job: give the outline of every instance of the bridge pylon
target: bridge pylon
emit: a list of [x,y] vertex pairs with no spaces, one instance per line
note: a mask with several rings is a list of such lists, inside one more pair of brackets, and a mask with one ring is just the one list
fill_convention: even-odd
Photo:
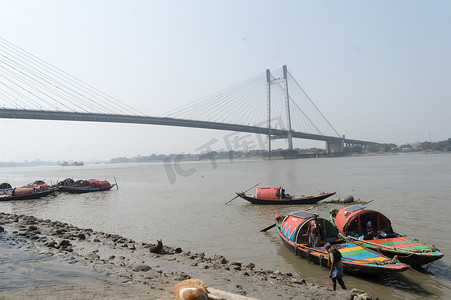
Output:
[[286,138],[288,139],[288,149],[293,150],[292,132],[291,121],[290,106],[290,102],[288,88],[288,75],[287,66],[283,64],[283,78],[278,78],[272,79],[271,72],[268,68],[266,71],[267,83],[267,112],[268,144],[268,151],[269,159],[271,156],[271,141],[272,137],[271,132],[271,85],[276,84],[283,84],[284,93],[286,106],[287,128],[286,132],[287,132]]

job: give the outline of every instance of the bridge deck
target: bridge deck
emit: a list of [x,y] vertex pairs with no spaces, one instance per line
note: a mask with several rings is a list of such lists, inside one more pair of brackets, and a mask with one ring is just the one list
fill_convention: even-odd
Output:
[[[270,134],[278,138],[282,138],[287,137],[287,131],[279,129],[270,129],[262,127],[212,122],[206,121],[189,120],[159,117],[124,115],[110,114],[88,113],[74,112],[52,111],[30,110],[0,109],[0,118],[17,119],[51,120],[70,121],[100,122],[141,124],[186,127],[221,130],[252,133],[257,134]],[[332,136],[326,136],[292,131],[292,137],[297,138],[333,142],[343,141],[345,143],[359,144],[366,145],[375,143],[366,141],[344,139]]]

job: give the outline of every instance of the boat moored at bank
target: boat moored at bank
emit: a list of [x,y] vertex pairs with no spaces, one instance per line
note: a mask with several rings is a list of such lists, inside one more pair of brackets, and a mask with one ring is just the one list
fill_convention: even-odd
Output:
[[313,213],[305,211],[298,211],[285,216],[276,215],[275,220],[276,226],[278,233],[284,244],[286,246],[297,255],[322,266],[327,266],[329,254],[324,247],[324,243],[328,242],[341,253],[344,271],[349,273],[368,274],[393,273],[405,271],[409,267],[395,259],[391,259],[381,254],[354,243],[346,242],[338,236],[336,229],[331,222],[323,218],[317,217],[317,221],[321,223],[321,242],[319,247],[310,247],[308,244],[307,230],[308,224],[313,218]]
[[49,186],[42,180],[38,180],[22,187],[13,187],[8,183],[4,183],[0,184],[0,201],[28,200],[33,199],[37,199],[53,194],[55,191],[55,189]]
[[389,257],[397,257],[400,261],[409,265],[422,265],[439,259],[445,256],[433,245],[428,245],[417,240],[398,233],[393,230],[390,220],[383,214],[374,210],[368,210],[364,205],[354,205],[337,210],[337,209],[330,210],[330,220],[338,230],[340,237],[348,241],[379,252]]
[[93,192],[106,191],[110,190],[114,187],[116,186],[117,188],[117,183],[111,184],[109,181],[105,180],[90,179],[88,180],[80,180],[76,181],[70,186],[66,186],[64,190],[70,193],[88,193]]

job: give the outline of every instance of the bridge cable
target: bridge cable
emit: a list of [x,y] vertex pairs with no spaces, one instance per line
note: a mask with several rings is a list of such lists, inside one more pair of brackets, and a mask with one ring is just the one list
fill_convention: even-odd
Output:
[[330,123],[325,117],[314,103],[307,93],[305,91],[297,81],[288,70],[288,73],[290,77],[290,79],[292,79],[304,94],[316,110],[322,117],[323,119],[334,132],[338,138],[340,135]]
[[[106,109],[108,112],[108,106],[103,105],[90,101],[84,101],[85,96],[81,94],[77,91],[69,88],[70,91],[64,90],[60,86],[68,88],[66,85],[44,73],[35,68],[33,65],[28,63],[31,60],[27,59],[24,61],[16,57],[14,58],[26,65],[20,65],[16,62],[12,61],[16,66],[28,72],[21,72],[24,77],[27,77],[53,94],[63,97],[73,105],[87,112],[89,111],[79,106],[79,103],[75,103],[71,101],[66,97],[61,92],[67,95],[72,98],[87,104],[92,107],[93,104],[101,109]],[[49,94],[45,95],[51,98],[61,105],[66,107],[67,109],[72,110],[69,106],[66,105],[62,102],[57,100]],[[75,92],[75,95],[71,95],[69,91]],[[20,54],[19,52],[19,57],[24,57]],[[60,75],[56,74],[57,78]],[[21,71],[14,68],[19,72]],[[30,76],[34,74],[34,77]],[[80,97],[77,97],[77,93]],[[44,98],[39,98],[42,100]]]
[[[12,71],[7,71],[10,75],[10,77],[12,77],[23,84],[29,87],[30,88],[29,90],[25,89],[20,85],[13,81],[8,78],[6,79],[9,81],[13,84],[18,86],[42,101],[50,105],[45,99],[39,96],[35,93],[32,93],[31,90],[34,90],[39,93],[43,93],[42,89],[49,91],[50,90],[51,92],[51,88],[39,82],[35,82],[36,84],[41,86],[41,89],[39,89],[24,78],[28,78],[29,76],[25,73],[10,64],[4,62],[5,64],[15,71],[15,73],[12,73]],[[70,109],[69,107],[62,102],[47,94],[48,98],[49,97],[53,100],[61,105],[65,106],[66,108]],[[31,82],[32,81],[36,81],[35,79],[30,77]],[[62,95],[58,95],[62,97],[64,96]]]
[[[42,60],[13,44],[8,42],[2,38],[0,38],[0,45],[19,56],[28,61],[33,63],[37,66],[50,71],[58,79],[63,81],[87,94],[91,98],[84,99],[87,101],[93,106],[105,108],[114,107],[122,113],[123,110],[132,115],[142,115],[141,113],[129,106],[91,86],[68,74],[52,65]],[[93,99],[98,100],[101,104],[95,102]],[[75,91],[72,87],[71,91]],[[82,92],[76,92],[79,94]],[[84,100],[83,103],[87,103]]]

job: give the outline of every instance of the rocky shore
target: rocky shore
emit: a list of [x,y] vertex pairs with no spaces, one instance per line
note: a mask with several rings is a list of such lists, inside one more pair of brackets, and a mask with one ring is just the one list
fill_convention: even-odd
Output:
[[[252,263],[244,264],[239,261],[230,261],[219,254],[209,257],[202,253],[193,253],[177,247],[164,246],[158,252],[155,244],[139,242],[114,234],[93,231],[92,229],[81,229],[67,223],[40,219],[30,216],[0,213],[0,249],[1,253],[0,276],[0,299],[167,299],[174,299],[172,292],[174,285],[182,280],[190,278],[199,278],[206,284],[211,285],[210,293],[218,299],[233,299],[237,300],[258,299],[378,299],[360,290],[345,291],[341,290],[334,292],[330,287],[325,287],[310,283],[294,274],[271,270],[260,269]],[[155,249],[157,253],[150,252]]]

